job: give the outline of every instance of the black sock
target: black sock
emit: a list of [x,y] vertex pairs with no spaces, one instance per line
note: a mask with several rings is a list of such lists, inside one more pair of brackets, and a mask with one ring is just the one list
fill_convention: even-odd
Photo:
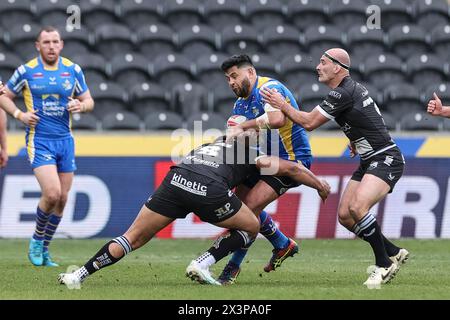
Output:
[[369,213],[365,216],[354,226],[352,231],[359,237],[370,244],[372,248],[375,255],[376,265],[380,267],[389,267],[392,263],[386,251],[381,230],[374,216]]
[[210,249],[207,251],[215,258],[216,262],[220,260],[224,257],[238,249],[245,246],[252,241],[247,232],[238,230],[230,230],[230,232],[218,238]]
[[[94,273],[99,270],[103,268],[114,264],[123,258],[127,254],[133,250],[128,240],[123,236],[114,239],[110,241],[106,244],[85,264],[83,268],[89,273],[83,277],[86,277]],[[117,258],[111,255],[110,250],[109,252],[109,247],[111,243],[115,243],[122,247],[124,254]]]
[[395,256],[399,253],[400,249],[400,248],[395,245],[391,242],[382,234],[384,245],[387,253],[389,257],[391,257]]

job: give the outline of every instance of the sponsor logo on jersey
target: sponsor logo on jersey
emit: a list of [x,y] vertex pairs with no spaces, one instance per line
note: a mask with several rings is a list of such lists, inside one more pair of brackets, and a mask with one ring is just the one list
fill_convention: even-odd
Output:
[[378,162],[372,162],[370,165],[369,170],[373,170],[377,168],[378,164]]
[[71,90],[73,87],[72,83],[67,79],[66,78],[65,82],[62,83],[63,88],[66,90]]
[[44,77],[43,73],[39,73],[41,72],[37,73],[34,73],[32,76],[33,79],[43,78]]
[[342,94],[338,92],[335,91],[331,91],[330,90],[329,95],[337,99],[340,99],[342,96]]
[[50,79],[49,84],[50,85],[55,85],[57,84],[56,80],[56,77],[49,77],[49,81]]
[[206,196],[207,194],[207,186],[195,181],[191,181],[183,177],[179,174],[174,173],[174,174],[170,183],[171,184],[188,192],[198,195],[202,196]]
[[394,159],[393,160],[393,156],[386,156],[384,163],[385,164],[388,166],[391,166],[392,163]]
[[393,181],[396,177],[391,174],[393,173],[389,173],[388,178],[390,181]]
[[60,77],[67,78],[65,77],[69,77],[72,75],[68,72],[64,72],[60,74]]

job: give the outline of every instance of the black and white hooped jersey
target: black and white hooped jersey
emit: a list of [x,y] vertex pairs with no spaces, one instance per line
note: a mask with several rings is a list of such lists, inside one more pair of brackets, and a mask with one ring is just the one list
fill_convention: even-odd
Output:
[[339,125],[350,141],[354,143],[361,160],[366,160],[377,154],[381,153],[396,146],[390,135],[377,105],[371,97],[365,87],[348,76],[344,78],[337,88],[333,89],[322,103],[317,107],[321,114],[331,120],[335,120]]

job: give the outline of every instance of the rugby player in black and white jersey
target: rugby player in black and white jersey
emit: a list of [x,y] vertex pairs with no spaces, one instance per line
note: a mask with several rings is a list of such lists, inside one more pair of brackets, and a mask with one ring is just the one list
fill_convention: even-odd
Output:
[[374,252],[376,266],[364,284],[368,286],[378,286],[391,280],[399,269],[399,265],[408,260],[409,252],[405,249],[396,246],[384,237],[375,218],[369,211],[372,207],[392,191],[396,183],[402,175],[404,167],[404,158],[388,131],[378,107],[364,86],[350,78],[350,57],[344,49],[335,48],[327,51],[323,54],[316,69],[319,77],[319,81],[332,89],[323,102],[310,112],[303,112],[295,109],[286,102],[276,90],[271,89],[260,92],[265,101],[281,111],[294,122],[299,124],[310,132],[330,120],[336,121],[350,141],[350,149],[352,157],[359,153],[360,159],[360,165],[353,175],[341,197],[338,211],[339,221],[342,225],[370,244]]
[[250,138],[246,133],[230,142],[224,137],[217,138],[215,142],[203,145],[196,149],[171,168],[160,186],[142,207],[135,221],[123,235],[108,242],[82,267],[71,273],[60,274],[58,279],[61,284],[77,286],[95,272],[117,262],[130,252],[139,248],[145,244],[158,232],[176,219],[185,217],[192,211],[204,221],[229,230],[225,235],[220,236],[208,250],[190,263],[186,270],[186,276],[203,284],[222,285],[210,275],[209,267],[230,253],[246,245],[255,238],[259,231],[260,224],[254,213],[231,191],[246,180],[256,170],[272,170],[273,174],[290,177],[298,182],[316,189],[323,201],[327,198],[330,192],[330,187],[326,181],[320,180],[310,171],[300,164],[271,156],[257,156],[255,149],[242,142]]

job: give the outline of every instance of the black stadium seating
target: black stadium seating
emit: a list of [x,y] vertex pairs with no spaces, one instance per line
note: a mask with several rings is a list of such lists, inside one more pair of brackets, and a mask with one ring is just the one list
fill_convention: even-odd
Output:
[[[450,104],[450,6],[446,0],[170,0],[163,1],[154,0],[5,0],[0,2],[0,78],[5,83],[17,67],[37,55],[34,43],[37,31],[45,25],[56,25],[66,43],[62,55],[81,65],[96,103],[96,108],[92,114],[74,118],[73,127],[84,130],[142,130],[162,130],[180,127],[192,128],[193,121],[206,118],[205,127],[224,128],[222,121],[230,115],[236,97],[229,87],[220,66],[223,60],[233,54],[246,53],[252,57],[259,75],[273,77],[281,81],[296,95],[301,106],[309,110],[319,102],[328,90],[319,83],[315,69],[323,52],[332,47],[342,47],[350,52],[352,63],[352,76],[366,86],[385,117],[385,121],[392,130],[449,130],[450,125],[421,115],[433,93],[438,93],[446,104]],[[66,28],[68,6],[78,4],[81,10],[81,29]],[[380,29],[367,25],[367,7],[377,5],[381,10]],[[336,125],[329,124],[323,130],[338,129]]]

